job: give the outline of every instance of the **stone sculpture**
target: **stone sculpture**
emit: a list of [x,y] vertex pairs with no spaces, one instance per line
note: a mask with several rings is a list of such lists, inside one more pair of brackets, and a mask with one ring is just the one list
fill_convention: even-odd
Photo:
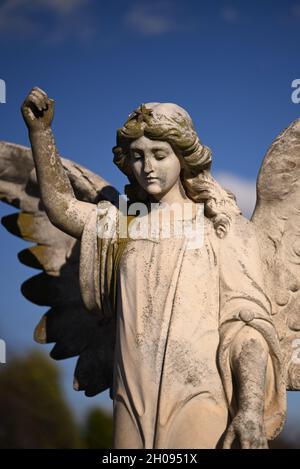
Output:
[[[34,88],[22,104],[23,117],[28,127],[32,150],[14,144],[0,143],[0,196],[2,200],[19,208],[20,212],[3,218],[2,222],[10,232],[37,244],[19,253],[20,262],[44,271],[22,284],[23,295],[34,303],[51,307],[36,327],[35,338],[40,343],[56,342],[51,354],[55,360],[79,355],[73,385],[90,397],[109,388],[113,400],[115,448],[229,448],[235,445],[245,448],[268,448],[268,440],[275,438],[283,427],[286,409],[286,389],[300,389],[300,366],[297,351],[300,341],[300,120],[296,120],[274,141],[264,159],[257,182],[257,204],[250,222],[242,216],[232,193],[221,187],[210,173],[211,151],[200,142],[187,111],[174,104],[149,103],[136,109],[117,133],[114,161],[130,181],[126,189],[129,208],[146,206],[148,211],[139,216],[125,214],[127,225],[125,236],[120,236],[121,213],[117,191],[104,180],[76,163],[60,158],[51,129],[55,103],[40,88]],[[202,246],[189,248],[186,236],[161,237],[165,212],[172,203],[179,207],[190,206],[189,216],[177,217],[175,211],[169,220],[171,225],[194,221],[199,206],[204,207]],[[150,230],[134,237],[130,233],[131,222],[149,221],[155,209],[158,222],[156,236]]]

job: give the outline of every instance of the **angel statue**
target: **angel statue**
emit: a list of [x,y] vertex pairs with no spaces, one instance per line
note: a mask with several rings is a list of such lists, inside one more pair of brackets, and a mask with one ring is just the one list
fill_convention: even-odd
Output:
[[[74,388],[92,396],[109,388],[113,402],[114,448],[268,448],[268,441],[276,437],[283,428],[286,410],[286,390],[300,389],[300,213],[300,119],[291,124],[273,143],[265,156],[257,181],[257,203],[251,221],[242,216],[233,194],[221,187],[211,174],[211,150],[200,142],[190,117],[183,108],[171,103],[146,103],[136,109],[117,133],[117,143],[113,149],[114,162],[130,181],[125,188],[126,198],[104,180],[78,164],[59,157],[51,128],[55,103],[40,88],[33,88],[22,105],[22,114],[28,129],[32,149],[4,142],[0,143],[0,195],[2,200],[20,209],[18,213],[4,217],[2,223],[12,233],[35,244],[19,254],[20,262],[43,271],[22,284],[23,295],[35,304],[51,306],[35,329],[35,340],[40,343],[56,343],[50,354],[55,360],[79,356],[74,375]],[[170,204],[191,209],[188,217],[170,218],[171,225],[194,221],[197,207],[203,207],[203,243],[191,249],[185,236],[160,236],[164,223],[163,213]],[[147,221],[154,210],[158,217],[158,237],[144,231],[141,236],[131,236],[130,226],[139,218]],[[121,215],[128,223],[126,235],[119,236]],[[149,210],[140,216],[134,211],[141,204]],[[120,209],[120,200],[128,207],[127,213]]]

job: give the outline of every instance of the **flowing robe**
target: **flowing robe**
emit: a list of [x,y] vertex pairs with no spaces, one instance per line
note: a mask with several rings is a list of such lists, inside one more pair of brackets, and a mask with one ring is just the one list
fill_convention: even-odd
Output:
[[[261,333],[269,347],[264,418],[267,436],[272,439],[282,428],[285,412],[285,388],[280,347],[271,318],[271,306],[265,291],[258,246],[253,225],[241,216],[236,215],[224,240],[217,237],[211,221],[205,218],[203,246],[189,250],[185,237],[154,240],[151,236],[127,240],[120,249],[112,222],[114,209],[110,203],[99,203],[98,210],[88,219],[82,239],[81,285],[85,303],[91,310],[95,304],[108,316],[113,315],[112,296],[108,286],[115,283],[117,296],[115,301],[116,337],[112,396],[114,403],[114,448],[214,448],[219,446],[230,421],[237,411],[237,396],[230,364],[230,349],[243,327],[253,327]],[[109,225],[111,230],[110,240],[103,240],[99,231],[99,219],[102,227]],[[98,223],[98,236],[94,235]]]

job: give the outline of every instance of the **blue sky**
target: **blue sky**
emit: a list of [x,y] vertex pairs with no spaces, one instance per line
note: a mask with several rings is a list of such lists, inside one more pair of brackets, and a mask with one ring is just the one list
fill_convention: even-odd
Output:
[[[54,130],[61,154],[78,162],[99,173],[122,191],[125,179],[113,165],[111,148],[115,143],[115,129],[122,125],[129,113],[142,102],[156,101],[175,102],[188,110],[203,142],[213,149],[213,172],[237,194],[242,206],[248,215],[254,202],[254,184],[264,153],[276,135],[300,114],[300,106],[291,102],[291,82],[300,76],[300,0],[205,1],[193,0],[115,0],[111,2],[87,0],[1,0],[0,5],[0,79],[5,80],[7,87],[7,104],[0,104],[0,139],[28,145],[27,133],[19,111],[20,105],[28,91],[34,86],[42,87],[56,102]],[[20,294],[20,283],[35,272],[18,263],[16,255],[26,244],[1,229],[1,259],[0,336],[7,341],[10,350],[21,352],[32,346],[32,328],[43,310],[30,304]],[[79,414],[85,408],[87,399],[71,390],[68,395]],[[291,399],[291,409],[300,421],[299,398],[295,393]],[[71,388],[71,364],[61,364],[69,390]],[[0,215],[11,213],[11,209],[1,204]],[[88,400],[95,404],[99,399]],[[100,402],[107,403],[105,396]]]

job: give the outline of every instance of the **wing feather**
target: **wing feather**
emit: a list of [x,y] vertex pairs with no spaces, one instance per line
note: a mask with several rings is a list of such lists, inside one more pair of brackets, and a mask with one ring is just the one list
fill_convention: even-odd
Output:
[[287,387],[291,390],[300,390],[300,364],[295,361],[295,349],[300,338],[300,119],[297,119],[275,139],[265,157],[257,180],[257,203],[252,220],[257,227],[260,236],[261,252],[263,258],[268,290],[272,303],[272,310],[274,321],[279,337],[285,360],[287,375]]
[[[43,271],[24,282],[21,288],[23,294],[29,301],[42,306],[50,306],[49,310],[42,317],[35,329],[34,338],[38,343],[55,343],[50,355],[57,360],[79,356],[75,370],[74,389],[85,391],[86,395],[92,396],[110,387],[112,380],[114,337],[115,330],[113,322],[107,323],[101,322],[98,317],[87,312],[81,298],[79,284],[79,262],[80,246],[78,241],[62,232],[52,225],[44,210],[39,191],[31,150],[25,147],[5,142],[0,142],[0,200],[20,209],[19,212],[2,218],[2,224],[11,233],[34,244],[19,253],[19,260],[26,265]],[[107,182],[84,167],[69,160],[62,159],[65,168],[77,198],[81,200],[96,203],[100,200],[108,200],[114,204],[118,203],[118,192]]]

